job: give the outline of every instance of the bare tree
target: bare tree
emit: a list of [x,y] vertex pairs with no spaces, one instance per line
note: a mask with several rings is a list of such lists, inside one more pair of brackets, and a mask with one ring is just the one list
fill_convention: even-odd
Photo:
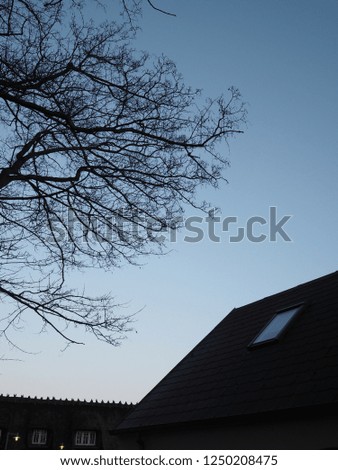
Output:
[[158,7],[152,0],[121,0],[122,8],[122,13],[126,15],[130,24],[134,29],[135,25],[135,21],[137,17],[141,14],[142,10],[142,5],[145,1],[151,8],[163,14],[170,16],[176,16],[176,14],[163,9]]
[[82,326],[101,340],[115,345],[128,329],[130,317],[120,316],[110,295],[92,298],[65,287],[68,270],[93,266],[107,269],[125,262],[136,262],[139,255],[160,252],[163,240],[155,234],[176,226],[186,203],[205,210],[195,199],[196,189],[203,184],[217,186],[228,161],[217,152],[218,144],[239,131],[246,115],[238,91],[231,87],[227,100],[223,97],[203,102],[200,93],[186,86],[172,61],[163,56],[155,60],[130,48],[130,26],[117,21],[101,24],[84,21],[81,10],[74,1],[3,0],[0,7],[0,120],[1,124],[0,173],[0,243],[1,257],[0,296],[10,301],[11,311],[1,318],[2,334],[9,342],[11,328],[16,326],[26,311],[33,311],[41,318],[42,324],[55,330],[68,341],[75,342],[64,330],[69,325]]

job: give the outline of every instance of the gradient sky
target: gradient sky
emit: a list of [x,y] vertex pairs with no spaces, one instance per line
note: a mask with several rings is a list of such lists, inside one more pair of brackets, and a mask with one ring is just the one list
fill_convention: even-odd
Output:
[[[168,245],[169,255],[149,258],[141,268],[128,266],[110,273],[94,271],[73,277],[78,285],[84,284],[91,294],[111,291],[119,302],[129,302],[126,313],[144,309],[136,316],[135,329],[119,348],[112,348],[85,335],[86,346],[71,347],[62,352],[63,342],[52,333],[39,334],[33,318],[27,317],[27,328],[17,335],[20,346],[33,354],[24,354],[4,348],[6,357],[20,360],[1,362],[1,393],[137,402],[232,309],[337,270],[338,228],[338,134],[337,130],[338,96],[338,0],[185,0],[156,0],[156,5],[176,13],[176,18],[160,15],[146,6],[135,46],[156,55],[164,53],[175,61],[187,84],[204,90],[205,95],[215,97],[232,85],[240,89],[249,112],[245,133],[230,141],[230,149],[223,148],[232,163],[225,175],[229,182],[216,190],[200,192],[202,196],[221,209],[220,217],[237,216],[238,223],[216,243],[205,238],[199,243],[185,243],[183,229],[176,242]],[[286,242],[279,235],[276,241],[230,243],[229,237],[251,217],[260,216],[268,219],[270,207],[277,207],[278,218],[288,215],[292,216],[284,227],[292,242]],[[255,234],[269,234],[268,228],[256,225]],[[189,209],[189,215],[202,216]]]

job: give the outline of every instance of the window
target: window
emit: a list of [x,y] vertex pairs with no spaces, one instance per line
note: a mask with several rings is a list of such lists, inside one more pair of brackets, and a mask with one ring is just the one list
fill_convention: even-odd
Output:
[[300,304],[281,311],[277,312],[258,335],[254,339],[249,345],[249,347],[253,347],[257,345],[278,341],[278,340],[287,328],[300,312],[303,308],[303,304]]
[[47,442],[47,430],[43,429],[34,429],[32,435],[32,444],[39,445],[45,445]]
[[77,431],[75,435],[75,445],[80,446],[95,446],[96,442],[96,432],[94,431]]

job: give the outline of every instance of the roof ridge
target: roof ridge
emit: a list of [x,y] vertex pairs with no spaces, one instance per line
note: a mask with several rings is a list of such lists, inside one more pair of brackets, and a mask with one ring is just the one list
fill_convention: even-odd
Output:
[[292,291],[303,286],[311,284],[314,284],[320,281],[324,281],[326,278],[338,276],[338,270],[336,270],[336,271],[311,280],[310,281],[306,281],[289,288],[285,289],[282,291],[276,292],[270,295],[268,295],[258,300],[244,304],[243,305],[239,307],[235,307],[227,316],[229,316],[235,310],[239,310],[248,306],[259,304],[267,299],[277,296],[281,296],[285,294],[290,291]]
[[95,399],[86,400],[88,399],[70,398],[72,399],[64,398],[46,397],[41,397],[33,396],[35,397],[13,394],[14,395],[6,394],[7,395],[0,393],[0,400],[6,399],[13,401],[29,401],[33,402],[36,401],[50,403],[61,404],[59,403],[68,404],[73,404],[94,405],[117,406],[134,406],[133,403],[109,401]]

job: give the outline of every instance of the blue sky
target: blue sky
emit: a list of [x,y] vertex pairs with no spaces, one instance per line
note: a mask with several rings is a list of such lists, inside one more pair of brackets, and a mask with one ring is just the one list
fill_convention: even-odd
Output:
[[[206,96],[217,96],[233,84],[240,89],[248,109],[248,123],[244,134],[230,141],[230,149],[222,148],[232,163],[225,174],[229,182],[216,190],[203,190],[200,195],[221,209],[220,217],[235,216],[239,220],[228,233],[222,233],[219,244],[205,239],[197,244],[184,242],[184,229],[175,243],[169,243],[167,256],[149,258],[143,267],[126,266],[110,273],[92,271],[74,276],[74,282],[85,285],[93,293],[113,292],[119,302],[128,302],[127,313],[143,309],[136,317],[135,328],[119,348],[113,348],[85,336],[86,346],[72,347],[62,352],[63,342],[52,333],[40,334],[33,320],[27,317],[27,330],[17,333],[20,344],[34,355],[6,351],[6,356],[21,359],[1,363],[2,393],[125,401],[138,401],[195,345],[232,309],[336,270],[338,245],[338,134],[337,130],[338,76],[338,1],[334,0],[254,0],[188,0],[177,2],[157,0],[158,6],[176,13],[176,19],[145,8],[135,47],[157,54],[166,54],[175,61],[187,84],[203,89]],[[230,243],[229,238],[253,216],[268,218],[270,207],[277,207],[278,218],[291,215],[284,228],[292,241],[287,243],[278,235],[276,241]],[[268,227],[255,225],[255,234],[268,234]],[[188,215],[203,216],[190,210]]]

